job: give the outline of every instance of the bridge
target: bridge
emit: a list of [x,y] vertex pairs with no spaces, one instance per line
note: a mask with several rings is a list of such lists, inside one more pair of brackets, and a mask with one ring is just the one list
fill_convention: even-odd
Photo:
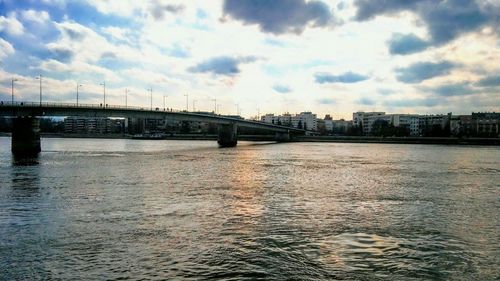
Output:
[[128,118],[166,119],[176,121],[202,122],[218,124],[218,144],[222,147],[234,147],[237,143],[237,127],[244,127],[275,132],[275,141],[286,141],[290,140],[290,134],[305,134],[306,130],[255,121],[206,113],[168,110],[158,108],[150,109],[138,107],[91,104],[56,103],[22,102],[8,102],[2,101],[0,104],[0,116],[9,117],[13,117],[12,146],[12,152],[16,154],[35,154],[41,151],[40,141],[39,118],[47,116],[115,117]]

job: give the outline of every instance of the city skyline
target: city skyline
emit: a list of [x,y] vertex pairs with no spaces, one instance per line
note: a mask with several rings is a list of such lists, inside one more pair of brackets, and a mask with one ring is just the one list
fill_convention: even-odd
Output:
[[165,99],[168,108],[191,109],[196,104],[196,110],[213,111],[215,98],[222,114],[233,114],[239,111],[246,117],[272,113],[312,111],[320,116],[333,113],[334,119],[349,119],[355,111],[379,111],[403,113],[437,114],[442,113],[467,114],[473,111],[499,111],[500,70],[496,62],[500,61],[499,17],[500,5],[494,1],[338,1],[207,1],[151,1],[138,3],[133,1],[21,1],[0,0],[0,11],[0,100],[9,101],[14,83],[16,100],[38,101],[40,79],[34,77],[43,75],[44,101],[75,102],[78,90],[80,103],[101,103],[105,83],[107,103],[122,105],[127,98],[129,105],[149,107],[153,94],[153,107],[162,107]]

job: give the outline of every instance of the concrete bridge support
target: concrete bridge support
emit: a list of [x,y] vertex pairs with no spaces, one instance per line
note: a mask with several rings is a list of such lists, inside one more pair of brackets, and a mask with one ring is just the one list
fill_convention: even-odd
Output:
[[218,141],[219,146],[224,147],[233,147],[237,145],[237,126],[234,122],[230,124],[219,124],[218,127]]
[[290,141],[290,136],[289,132],[276,132],[275,136],[275,140],[278,142],[285,142]]
[[40,134],[40,130],[39,126],[40,122],[38,118],[32,117],[18,117],[13,119],[12,140],[11,149],[13,154],[23,156],[33,156],[38,154],[41,150]]

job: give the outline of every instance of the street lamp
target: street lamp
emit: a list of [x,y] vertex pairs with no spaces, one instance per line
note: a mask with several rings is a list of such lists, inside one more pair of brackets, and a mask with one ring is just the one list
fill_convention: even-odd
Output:
[[167,95],[163,95],[163,106],[165,112],[166,105],[166,101]]
[[152,93],[153,91],[151,86],[149,89],[147,89],[150,93],[150,108],[152,112]]
[[183,95],[186,97],[186,111],[188,111],[188,94]]
[[215,98],[211,100],[214,101],[214,114],[218,113],[217,112],[217,99]]
[[12,105],[14,102],[14,82],[17,81],[18,81],[18,79],[12,78],[11,82],[12,80]]
[[40,83],[39,85],[39,89],[40,101],[40,106],[42,106],[42,76],[40,73],[39,76],[36,77],[37,81],[38,79]]
[[192,108],[194,113],[195,109],[196,100],[193,99],[192,104],[193,102]]
[[76,93],[76,104],[78,108],[79,100],[79,88],[83,86],[84,85],[82,85],[77,82]]
[[104,100],[103,106],[106,107],[106,85],[104,80],[103,82],[98,85],[102,85],[103,87],[103,102]]
[[127,87],[125,90],[125,107],[127,108],[128,107],[128,103],[127,99],[128,97],[128,93],[130,92]]

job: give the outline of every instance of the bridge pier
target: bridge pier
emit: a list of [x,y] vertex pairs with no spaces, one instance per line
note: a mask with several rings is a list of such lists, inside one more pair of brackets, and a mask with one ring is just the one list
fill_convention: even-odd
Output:
[[275,136],[275,140],[278,142],[285,142],[290,141],[290,136],[289,132],[276,132]]
[[217,141],[220,147],[233,147],[237,145],[237,126],[234,122],[230,124],[219,124],[218,127],[218,141]]
[[11,150],[13,154],[23,156],[34,156],[38,154],[41,150],[40,134],[40,130],[39,126],[40,122],[38,118],[32,117],[17,117],[13,120],[12,137]]

